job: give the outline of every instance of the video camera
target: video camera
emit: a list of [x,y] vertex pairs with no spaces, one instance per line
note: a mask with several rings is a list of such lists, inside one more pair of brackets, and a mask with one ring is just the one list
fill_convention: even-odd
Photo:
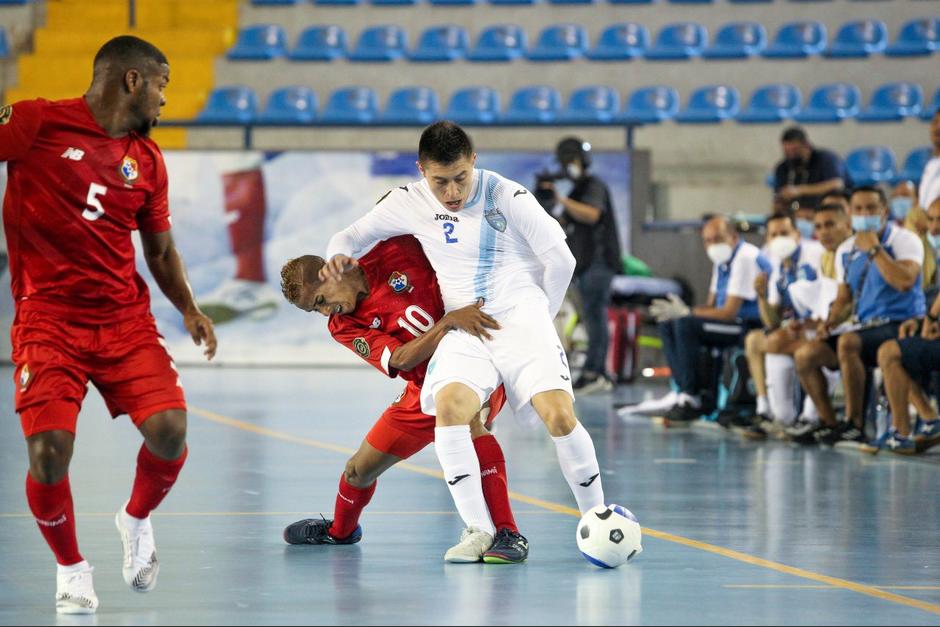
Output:
[[551,183],[566,178],[565,172],[560,170],[554,171],[546,169],[535,174],[535,186],[533,192],[535,198],[546,211],[551,211],[555,203],[555,192],[551,189],[542,188],[544,183]]

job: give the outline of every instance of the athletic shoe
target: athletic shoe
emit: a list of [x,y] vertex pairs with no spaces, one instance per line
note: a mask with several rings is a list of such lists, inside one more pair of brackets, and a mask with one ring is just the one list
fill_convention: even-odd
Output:
[[286,543],[296,545],[308,544],[315,545],[346,545],[358,543],[363,535],[361,525],[357,525],[356,529],[346,538],[335,538],[328,532],[334,521],[320,517],[322,519],[306,519],[298,521],[285,528],[283,536]]
[[831,446],[840,449],[859,449],[868,442],[863,430],[853,424],[849,424],[839,432],[838,438],[833,440]]
[[572,386],[574,391],[579,394],[585,395],[602,392],[609,392],[613,390],[614,386],[611,380],[605,376],[601,374],[590,372],[583,372],[575,381]]
[[504,527],[503,529],[498,530],[492,546],[483,555],[483,561],[492,564],[516,564],[524,562],[527,558],[528,554],[528,542],[526,538],[520,534]]
[[893,453],[904,455],[913,455],[917,453],[917,444],[912,437],[905,437],[895,432],[885,441],[884,449]]
[[806,431],[799,435],[791,436],[791,441],[803,445],[815,445],[829,438],[834,430],[838,428],[837,426],[831,427],[823,424],[819,424]]
[[885,449],[887,440],[894,437],[895,433],[893,429],[888,429],[879,437],[862,444],[859,446],[859,450],[862,452],[874,455]]
[[924,421],[920,422],[913,438],[917,443],[919,452],[925,451],[934,446],[940,443],[940,419],[929,421]]
[[[794,423],[795,424],[783,430],[783,438],[798,443],[803,443],[807,436],[818,428],[819,423],[807,420],[801,417]],[[804,443],[813,443],[814,439],[810,439]]]
[[[758,415],[754,415],[742,414],[738,412],[729,412],[730,415],[727,418],[728,427],[734,432],[742,435],[752,427],[758,424],[762,417]],[[722,417],[720,414],[718,422],[722,422]]]
[[84,568],[77,571],[57,574],[56,607],[56,612],[60,614],[94,614],[98,608],[99,602],[93,587],[93,574],[94,568],[86,563]]
[[666,413],[663,420],[663,424],[668,428],[682,428],[690,426],[692,422],[700,418],[701,414],[701,410],[693,407],[689,404],[681,404],[675,406]]
[[779,432],[779,428],[774,420],[770,417],[766,415],[762,415],[758,414],[754,419],[752,425],[740,431],[741,435],[746,439],[753,440],[765,440],[770,434]]
[[151,591],[155,588],[159,571],[159,564],[156,554],[154,537],[150,517],[140,520],[132,519],[126,512],[126,505],[115,515],[115,524],[120,535],[123,547],[123,577],[126,584],[130,586],[132,590],[143,593]]
[[202,311],[216,324],[220,324],[244,317],[259,319],[267,317],[275,312],[280,302],[280,297],[267,283],[237,279],[231,279],[221,285],[211,293],[199,299],[198,303]]
[[663,415],[677,405],[678,401],[678,392],[672,391],[663,397],[656,399],[652,399],[633,405],[628,405],[621,408],[617,411],[621,415],[638,415],[659,416]]
[[474,527],[470,527],[463,530],[459,543],[451,548],[445,553],[444,561],[450,563],[474,563],[479,562],[483,559],[484,553],[492,547],[494,540],[493,536],[489,533],[478,529]]

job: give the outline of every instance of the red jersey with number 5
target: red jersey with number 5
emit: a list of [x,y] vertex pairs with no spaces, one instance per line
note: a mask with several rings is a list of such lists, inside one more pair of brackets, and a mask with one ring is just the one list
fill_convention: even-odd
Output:
[[427,332],[445,314],[436,276],[417,240],[411,235],[396,237],[379,243],[358,261],[366,276],[370,289],[369,295],[361,301],[353,313],[329,316],[329,329],[334,339],[351,349],[373,366],[388,376],[401,378],[422,385],[426,372],[427,360],[408,372],[398,372],[388,364],[392,355],[397,348]]
[[8,180],[3,210],[3,218],[9,256],[12,292],[18,311],[36,310],[79,324],[100,324],[117,322],[148,312],[150,304],[146,283],[136,271],[132,231],[162,232],[170,229],[165,163],[155,142],[134,132],[119,138],[110,138],[94,118],[83,97],[53,102],[40,99],[20,102],[0,109],[0,161],[8,161]]

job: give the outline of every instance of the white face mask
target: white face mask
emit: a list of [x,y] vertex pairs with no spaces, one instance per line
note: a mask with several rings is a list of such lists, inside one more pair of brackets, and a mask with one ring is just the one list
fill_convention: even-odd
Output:
[[769,244],[769,248],[772,254],[781,260],[787,259],[795,252],[798,247],[798,243],[795,238],[786,236],[780,236],[771,240]]
[[709,245],[706,249],[707,257],[716,265],[720,265],[726,263],[731,257],[733,253],[733,248],[728,244],[722,243]]
[[566,173],[569,179],[573,181],[578,181],[581,177],[583,173],[581,166],[575,163],[571,163],[566,166]]

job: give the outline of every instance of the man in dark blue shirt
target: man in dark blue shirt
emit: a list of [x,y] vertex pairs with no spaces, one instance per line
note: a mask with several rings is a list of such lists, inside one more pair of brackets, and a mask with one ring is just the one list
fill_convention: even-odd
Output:
[[775,172],[774,191],[779,203],[796,210],[802,207],[815,208],[827,193],[851,187],[851,181],[844,163],[840,157],[831,151],[816,148],[810,143],[804,129],[792,127],[784,131],[781,141],[785,159],[776,166]]

